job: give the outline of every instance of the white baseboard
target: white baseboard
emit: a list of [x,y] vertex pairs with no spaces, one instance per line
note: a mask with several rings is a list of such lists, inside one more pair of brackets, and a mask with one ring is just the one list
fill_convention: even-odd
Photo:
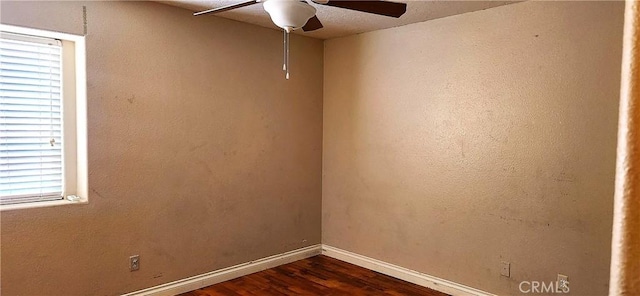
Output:
[[448,294],[456,296],[461,295],[495,296],[495,295],[484,291],[432,276],[368,257],[326,245],[322,245],[322,254],[346,262],[409,282]]
[[492,296],[496,295],[484,291],[439,278],[354,253],[326,245],[319,244],[244,263],[161,285],[125,294],[123,296],[171,296],[191,291],[250,274],[321,254],[409,282],[455,296],[461,295]]
[[268,257],[240,264],[226,268],[191,277],[157,286],[125,294],[124,296],[134,296],[151,295],[156,296],[175,295],[187,292],[239,277],[271,268],[321,254],[321,245],[317,245],[311,246]]

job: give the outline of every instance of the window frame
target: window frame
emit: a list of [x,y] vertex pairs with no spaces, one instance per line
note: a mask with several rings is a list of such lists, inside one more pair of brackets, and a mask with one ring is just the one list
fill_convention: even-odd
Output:
[[60,40],[62,44],[62,115],[62,140],[63,162],[63,190],[61,199],[49,201],[37,201],[0,205],[0,211],[74,204],[88,204],[87,131],[86,68],[86,50],[85,37],[71,34],[0,24],[0,31],[9,33],[33,36]]

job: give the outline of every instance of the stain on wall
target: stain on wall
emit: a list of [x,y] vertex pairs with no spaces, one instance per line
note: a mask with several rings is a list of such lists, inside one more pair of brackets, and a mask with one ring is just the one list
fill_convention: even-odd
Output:
[[[497,294],[517,295],[520,281],[555,281],[557,273],[569,275],[572,295],[606,295],[608,284],[623,14],[624,2],[524,2],[481,11],[395,28],[326,41],[324,75],[323,212],[323,243]],[[500,276],[500,261],[511,262],[511,278]]]
[[[1,1],[2,23],[80,34],[83,30],[83,4],[87,9],[87,55],[89,188],[89,205],[20,210],[1,213],[2,295],[114,295],[149,287],[314,244],[320,243],[323,41],[292,35],[292,78],[287,82],[281,70],[282,34],[277,31],[214,17],[193,17],[190,11],[151,2],[66,2]],[[135,272],[128,272],[128,257],[140,254],[141,269]]]

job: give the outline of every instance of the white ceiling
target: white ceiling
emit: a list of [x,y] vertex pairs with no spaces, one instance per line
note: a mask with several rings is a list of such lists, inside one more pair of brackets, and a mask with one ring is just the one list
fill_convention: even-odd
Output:
[[[421,1],[403,1],[408,4],[406,13],[400,19],[322,5],[315,5],[317,10],[316,14],[323,24],[324,28],[310,32],[305,32],[296,29],[295,33],[321,39],[328,39],[414,23],[480,10],[513,3],[513,1],[455,1],[449,0]],[[271,21],[268,15],[263,9],[262,4],[258,3],[250,6],[211,15],[205,15],[197,17],[222,17],[275,29],[279,29]],[[194,11],[198,11],[220,7],[245,1],[243,0],[171,0],[159,2],[188,9]]]

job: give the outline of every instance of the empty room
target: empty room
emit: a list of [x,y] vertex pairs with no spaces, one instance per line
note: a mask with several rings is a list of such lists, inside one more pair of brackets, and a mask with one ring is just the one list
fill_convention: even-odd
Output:
[[635,1],[351,1],[335,0],[21,1],[0,1],[0,295],[186,295],[640,295],[640,87],[640,8]]

